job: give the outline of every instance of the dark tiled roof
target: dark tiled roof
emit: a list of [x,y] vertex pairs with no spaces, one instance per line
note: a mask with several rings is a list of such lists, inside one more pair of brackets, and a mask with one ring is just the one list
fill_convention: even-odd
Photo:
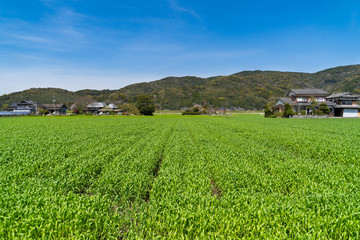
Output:
[[289,103],[287,104],[294,105],[295,104],[291,99],[287,98],[279,98],[278,100],[284,103],[284,104]]
[[312,89],[308,88],[310,89],[291,89],[291,92],[295,93],[297,95],[327,95],[329,94],[325,91],[321,89]]
[[20,105],[34,105],[34,102],[30,100],[24,100],[19,103],[17,104]]
[[326,103],[329,107],[330,106],[334,107],[336,104],[335,102],[330,101],[326,101]]
[[[55,104],[39,104],[39,107],[49,110],[54,110],[54,105]],[[63,106],[67,107],[65,106],[67,105],[58,103],[57,102],[56,107],[55,109],[58,110]]]
[[340,93],[335,93],[327,97],[328,98],[338,98],[345,97],[350,98],[348,97],[353,98],[351,97],[355,98],[359,98],[360,96],[358,95],[354,95],[348,92],[344,92]]
[[14,108],[18,107],[18,103],[12,103],[12,104],[7,107],[9,108]]

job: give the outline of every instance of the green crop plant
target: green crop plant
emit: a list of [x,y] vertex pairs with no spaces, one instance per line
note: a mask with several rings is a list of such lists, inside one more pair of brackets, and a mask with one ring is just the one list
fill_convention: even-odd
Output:
[[360,121],[356,119],[272,119],[250,114],[235,116],[194,116],[168,115],[149,117],[134,116],[74,117],[42,117],[0,118],[0,239],[193,239],[268,239],[299,238],[322,239],[360,238],[360,192],[359,137]]

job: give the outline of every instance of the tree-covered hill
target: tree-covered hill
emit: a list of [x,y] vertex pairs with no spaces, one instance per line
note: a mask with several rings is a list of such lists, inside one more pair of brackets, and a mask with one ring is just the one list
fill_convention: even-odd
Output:
[[55,88],[32,88],[23,91],[7,94],[0,96],[0,102],[1,106],[4,104],[10,104],[15,102],[19,102],[23,100],[31,100],[35,102],[42,103],[52,103],[53,97],[54,95],[56,98],[57,102],[62,103],[71,103],[75,99],[77,95],[74,92],[63,89]]
[[0,96],[0,105],[9,104],[23,100],[28,99],[41,103],[50,103],[54,94],[58,102],[63,102],[69,104],[75,102],[78,97],[89,96],[98,101],[121,103],[127,102],[132,103],[136,101],[136,96],[146,94],[154,96],[155,102],[163,108],[172,109],[177,109],[195,104],[203,104],[214,107],[231,106],[240,106],[248,109],[263,108],[267,101],[280,97],[287,93],[291,88],[322,88],[330,93],[334,92],[345,91],[360,93],[360,65],[349,65],[328,69],[315,73],[282,72],[276,71],[245,71],[226,76],[219,76],[207,78],[202,78],[190,76],[182,77],[169,77],[159,80],[150,82],[133,84],[117,90],[93,90],[87,89],[74,92],[66,90],[53,88],[34,88]]

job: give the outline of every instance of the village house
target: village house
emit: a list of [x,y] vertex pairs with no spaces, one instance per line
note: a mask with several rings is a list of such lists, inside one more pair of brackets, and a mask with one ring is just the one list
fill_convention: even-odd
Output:
[[343,117],[360,117],[360,111],[359,113],[360,106],[358,105],[359,95],[352,95],[352,94],[348,92],[345,92],[341,93],[336,93],[331,95],[327,97],[327,100],[336,104],[333,110],[332,115],[336,117],[336,116]]
[[98,114],[100,109],[105,108],[107,106],[106,103],[102,102],[94,102],[89,104],[88,104],[86,108],[86,112],[94,114]]
[[20,113],[18,114],[24,115],[35,114],[37,106],[36,105],[33,101],[29,100],[24,100],[18,103],[12,103],[11,105],[7,106],[6,110],[15,113]]
[[120,115],[125,111],[121,109],[119,109],[113,104],[111,103],[104,108],[99,109],[98,112],[101,115],[106,114],[104,115],[108,115],[112,113]]
[[50,114],[59,115],[66,115],[67,106],[65,104],[53,103],[51,104],[39,104],[38,106],[39,108],[43,108],[44,110],[49,112]]
[[275,108],[275,112],[283,112],[285,104],[288,103],[292,108],[294,112],[300,113],[302,112],[307,115],[309,114],[313,114],[312,106],[311,106],[313,102],[316,102],[315,111],[321,104],[325,103],[330,111],[330,116],[345,117],[356,117],[360,116],[359,112],[360,106],[356,104],[360,96],[356,95],[353,95],[347,92],[345,93],[339,93],[328,96],[329,94],[325,91],[321,89],[293,89],[289,92],[288,97],[278,99]]
[[329,95],[326,91],[325,91],[321,89],[293,89],[289,92],[288,97],[283,98],[279,98],[275,106],[276,111],[281,112],[283,112],[285,104],[287,103],[293,108],[294,112],[305,112],[306,116],[308,114],[312,114],[311,105],[312,101],[316,101],[317,103],[317,107],[322,103],[326,103],[330,110],[332,110],[335,104],[332,102],[328,102],[325,97]]

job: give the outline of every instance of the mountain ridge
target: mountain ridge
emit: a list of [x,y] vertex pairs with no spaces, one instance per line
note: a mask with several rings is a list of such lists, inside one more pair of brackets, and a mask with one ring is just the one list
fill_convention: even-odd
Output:
[[349,65],[325,69],[314,73],[263,70],[247,71],[243,71],[229,75],[223,75],[205,78],[190,76],[176,77],[172,76],[157,80],[146,82],[131,84],[122,88],[113,90],[108,89],[100,90],[85,89],[76,91],[71,91],[59,88],[33,88],[0,96],[0,106],[23,100],[28,99],[41,103],[50,103],[54,94],[58,102],[71,103],[75,102],[77,98],[88,96],[92,98],[96,101],[112,102],[120,104],[126,102],[132,103],[136,101],[136,96],[146,94],[153,95],[155,102],[162,105],[162,108],[173,109],[177,109],[195,104],[204,104],[213,107],[221,107],[239,106],[249,109],[261,109],[266,103],[284,95],[289,90],[293,88],[322,88],[330,93],[342,91],[348,91],[356,93],[360,93],[360,65]]

